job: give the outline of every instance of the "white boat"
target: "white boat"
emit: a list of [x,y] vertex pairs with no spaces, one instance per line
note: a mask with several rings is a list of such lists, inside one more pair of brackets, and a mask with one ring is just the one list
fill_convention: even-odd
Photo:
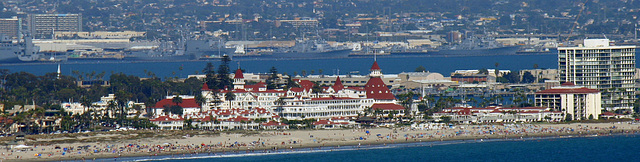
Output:
[[233,52],[236,54],[246,54],[246,52],[243,44],[239,44],[241,45],[236,46],[236,50]]

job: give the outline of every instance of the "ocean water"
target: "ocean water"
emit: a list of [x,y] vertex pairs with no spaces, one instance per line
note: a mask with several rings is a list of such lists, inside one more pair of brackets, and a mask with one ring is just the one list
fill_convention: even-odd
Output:
[[[640,161],[640,157],[637,151],[640,150],[640,134],[635,134],[590,137],[552,138],[533,138],[502,140],[485,140],[481,142],[476,140],[458,141],[429,142],[375,146],[329,148],[311,150],[305,149],[273,153],[227,154],[217,155],[208,155],[202,154],[196,155],[174,156],[145,157],[118,159],[116,161],[157,161],[184,162],[207,161],[310,161],[438,161],[529,161],[533,162],[548,161]],[[113,161],[117,159],[102,159],[98,161]]]
[[[413,71],[420,66],[426,67],[427,71],[440,73],[448,77],[452,71],[463,69],[479,69],[484,68],[491,69],[496,68],[494,63],[498,63],[498,69],[518,70],[525,69],[533,69],[535,63],[540,68],[557,68],[557,55],[551,54],[544,55],[516,55],[449,57],[378,57],[377,60],[384,74],[394,74]],[[191,74],[200,74],[206,63],[211,62],[217,67],[221,61],[191,61],[169,62],[140,62],[127,60],[117,61],[93,61],[92,62],[80,61],[61,62],[61,73],[64,75],[71,75],[74,70],[87,73],[95,72],[97,73],[106,72],[107,77],[112,73],[122,73],[144,77],[148,77],[144,70],[150,71],[160,78],[171,77],[176,77],[183,78]],[[325,75],[353,73],[367,75],[374,60],[373,58],[339,58],[337,59],[318,59],[296,60],[265,60],[245,59],[233,60],[230,65],[231,69],[235,69],[239,66],[248,72],[253,73],[267,73],[271,67],[275,67],[280,73],[294,74],[294,72],[301,74],[303,70],[310,74],[312,70],[318,75],[321,68]],[[25,64],[0,64],[0,69],[8,69],[12,72],[24,71],[38,75],[42,75],[48,73],[53,73],[57,71],[57,63],[29,63]]]

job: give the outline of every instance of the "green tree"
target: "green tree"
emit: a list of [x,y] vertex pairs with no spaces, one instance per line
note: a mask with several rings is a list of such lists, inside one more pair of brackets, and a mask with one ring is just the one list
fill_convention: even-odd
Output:
[[401,101],[401,105],[405,108],[405,116],[410,116],[411,112],[411,106],[413,103],[413,99],[415,96],[415,94],[414,93],[410,91],[410,92],[403,94],[401,94],[397,96],[400,101]]
[[277,87],[277,85],[276,85],[279,78],[277,74],[278,74],[277,69],[275,67],[271,67],[269,71],[270,75],[269,77],[266,81],[267,87],[269,89],[276,89]]
[[217,89],[218,82],[216,77],[214,65],[210,62],[208,62],[205,67],[202,71],[205,75],[205,82],[206,82],[209,89]]
[[451,117],[449,116],[442,116],[440,117],[442,122],[445,123],[450,123],[451,121]]
[[499,71],[498,66],[501,65],[497,62],[495,63],[494,64],[495,68],[495,72],[494,70],[496,77],[499,76]]
[[294,81],[293,80],[292,76],[288,75],[287,80],[286,88],[287,90],[291,88],[298,87],[300,87],[300,85],[299,85]]
[[181,97],[178,95],[176,95],[176,96],[172,98],[172,102],[177,105],[181,104],[183,101],[182,97]]
[[84,111],[85,114],[89,114],[89,109],[92,105],[92,104],[91,100],[86,97],[87,96],[82,96],[80,100],[81,105],[85,108]]
[[528,71],[527,71],[523,74],[522,78],[522,82],[525,83],[531,83],[535,82],[536,78]]
[[489,72],[488,71],[486,68],[481,68],[483,69],[479,69],[479,74],[483,74],[488,75]]
[[427,69],[423,66],[421,65],[414,70],[416,72],[425,72],[426,70]]
[[217,89],[223,89],[226,87],[232,87],[232,80],[229,76],[230,73],[229,62],[232,60],[228,57],[230,56],[224,55],[222,59],[222,63],[219,65],[217,73],[217,83],[218,81]]

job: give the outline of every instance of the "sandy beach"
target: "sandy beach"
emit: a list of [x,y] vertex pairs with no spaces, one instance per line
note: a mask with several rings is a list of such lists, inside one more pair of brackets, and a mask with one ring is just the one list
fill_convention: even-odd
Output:
[[[72,160],[89,160],[106,158],[115,159],[122,157],[143,156],[175,155],[226,152],[249,152],[304,148],[373,145],[379,145],[399,143],[453,140],[472,140],[539,137],[607,135],[625,133],[635,133],[640,131],[640,123],[618,122],[616,123],[582,123],[560,124],[515,124],[493,125],[461,125],[423,128],[402,127],[398,128],[347,129],[325,130],[248,131],[217,132],[205,131],[174,131],[142,130],[122,132],[83,133],[73,134],[51,135],[37,135],[27,136],[26,144],[29,148],[19,150],[7,147],[0,149],[0,161],[49,161]],[[2,137],[2,141],[12,140],[13,137]]]

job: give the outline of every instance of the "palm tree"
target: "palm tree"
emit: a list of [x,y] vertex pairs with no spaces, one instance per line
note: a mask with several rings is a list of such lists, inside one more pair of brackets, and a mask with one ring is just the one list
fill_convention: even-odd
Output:
[[382,109],[375,109],[374,112],[374,114],[376,118],[377,119],[380,114],[380,117],[383,113]]
[[200,112],[204,111],[202,109],[203,106],[204,108],[203,103],[207,102],[206,101],[206,100],[200,93],[196,93],[196,95],[194,97],[196,103],[201,106],[201,108]]
[[110,118],[111,118],[111,115],[112,117],[114,113],[116,108],[117,108],[117,103],[115,101],[111,100],[112,101],[108,101],[107,106],[107,110],[106,110],[107,112],[102,115],[108,115],[105,117]]
[[176,96],[172,98],[172,102],[176,104],[177,105],[178,105],[183,102],[183,99],[178,95],[176,95]]
[[365,117],[371,114],[373,114],[373,109],[371,107],[367,106],[364,111],[364,115]]
[[496,77],[498,77],[499,73],[498,67],[499,65],[499,63],[497,62],[494,64],[496,68],[494,72],[495,72]]
[[92,105],[91,99],[90,101],[86,96],[82,96],[80,100],[81,105],[84,107],[85,107],[84,113],[87,114],[87,113],[89,109]]
[[410,112],[410,108],[413,103],[414,92],[409,92],[405,94],[398,95],[398,99],[399,98],[401,99],[401,103],[402,105],[405,109],[405,116],[409,116],[411,114]]

